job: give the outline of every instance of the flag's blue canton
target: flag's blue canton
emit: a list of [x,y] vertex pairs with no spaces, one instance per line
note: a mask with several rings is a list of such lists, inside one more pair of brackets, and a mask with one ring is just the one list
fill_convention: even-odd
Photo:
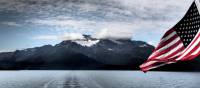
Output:
[[185,47],[187,47],[189,45],[196,35],[200,27],[200,16],[196,5],[195,2],[194,2],[186,14],[183,18],[174,28],[181,39]]

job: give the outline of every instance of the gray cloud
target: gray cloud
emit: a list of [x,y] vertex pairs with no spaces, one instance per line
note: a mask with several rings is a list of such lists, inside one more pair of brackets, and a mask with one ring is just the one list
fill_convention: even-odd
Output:
[[10,21],[8,22],[1,22],[1,24],[10,26],[14,26],[18,27],[22,26],[22,25],[15,22]]
[[78,33],[65,33],[62,35],[45,35],[37,36],[33,37],[33,39],[38,40],[73,40],[80,39],[84,39],[84,36],[82,34]]
[[[0,11],[13,11],[24,14],[28,14],[35,15],[31,18],[26,20],[25,23],[30,23],[36,25],[41,25],[50,26],[55,29],[59,29],[68,28],[76,30],[80,30],[82,32],[86,32],[88,31],[98,35],[97,37],[101,36],[112,37],[131,37],[135,33],[143,33],[147,31],[159,34],[165,32],[162,30],[166,30],[173,26],[177,22],[181,19],[193,0],[150,0],[152,1],[146,0],[0,0]],[[99,34],[97,32],[105,32]]]
[[30,13],[39,14],[43,16],[50,17],[48,16],[63,15],[70,16],[82,19],[99,20],[119,20],[128,21],[136,19],[140,19],[149,20],[147,19],[153,20],[151,19],[158,20],[163,20],[171,18],[173,19],[173,17],[179,15],[180,13],[184,13],[183,11],[187,9],[186,7],[188,7],[193,0],[175,0],[177,1],[171,0],[155,0],[151,1],[145,0],[1,0],[0,3],[0,11],[4,10],[21,12],[26,13]]

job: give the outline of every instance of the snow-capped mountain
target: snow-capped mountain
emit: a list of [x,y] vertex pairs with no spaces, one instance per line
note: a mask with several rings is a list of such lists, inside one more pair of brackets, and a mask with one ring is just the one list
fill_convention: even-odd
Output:
[[[92,37],[88,35],[84,35],[85,39],[69,40],[63,41],[60,43],[54,46],[50,45],[46,45],[41,47],[30,48],[22,50],[17,50],[14,52],[10,52],[0,53],[0,69],[11,69],[15,70],[34,69],[46,69],[44,70],[53,69],[59,70],[66,69],[74,69],[79,70],[88,69],[93,69],[95,70],[102,69],[106,70],[111,69],[121,70],[134,69],[138,69],[139,65],[143,63],[148,57],[152,52],[154,48],[153,46],[141,41],[135,41],[128,39],[100,39],[92,38]],[[197,60],[187,63],[180,63],[169,65],[162,67],[163,68],[159,70],[185,70],[200,71],[200,64],[200,59],[195,59]]]
[[151,53],[154,48],[154,47],[144,42],[140,41],[134,41],[127,39],[100,39],[92,38],[91,36],[87,35],[83,35],[84,39],[71,40],[67,40],[60,43],[54,46],[50,45],[47,45],[40,47],[31,48],[23,50],[18,50],[14,52],[5,53],[1,53],[0,56],[0,68],[5,69],[105,69],[110,66],[131,66],[128,68],[134,68],[140,64],[147,59],[147,58]]

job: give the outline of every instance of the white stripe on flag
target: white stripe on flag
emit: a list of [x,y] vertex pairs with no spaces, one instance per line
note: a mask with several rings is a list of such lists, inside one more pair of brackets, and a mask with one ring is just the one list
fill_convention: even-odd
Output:
[[200,51],[200,46],[196,51],[191,54],[191,55],[195,55],[199,53]]
[[174,30],[172,33],[165,37],[166,38],[161,39],[161,43],[166,41],[177,34],[176,33]]
[[146,70],[149,70],[163,66],[169,63],[161,63],[163,64],[153,66],[149,68],[144,69]]
[[148,66],[149,66],[157,62],[158,61],[148,61],[150,62],[146,62],[146,63],[141,65],[142,68]]
[[152,57],[158,53],[164,50],[165,50],[179,41],[180,39],[178,36],[177,38],[163,47],[153,53],[151,57]]
[[157,57],[156,59],[161,59],[166,57],[177,51],[179,49],[183,47],[184,46],[181,42],[179,45],[168,52]]

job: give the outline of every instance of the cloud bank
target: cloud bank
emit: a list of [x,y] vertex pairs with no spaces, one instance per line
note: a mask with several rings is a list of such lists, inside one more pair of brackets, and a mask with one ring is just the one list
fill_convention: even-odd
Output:
[[84,39],[84,36],[82,34],[78,33],[65,33],[62,35],[45,35],[37,36],[33,37],[33,39],[40,40],[71,40]]
[[[170,29],[173,25],[181,19],[189,7],[193,0],[151,0],[153,1],[145,0],[0,0],[0,12],[14,12],[23,14],[25,19],[22,25],[28,25],[43,26],[48,27],[45,29],[50,29],[54,31],[54,32],[58,31],[67,30],[64,32],[68,32],[68,34],[62,33],[64,35],[55,36],[57,35],[39,35],[33,39],[66,39],[62,37],[68,38],[70,36],[77,36],[80,38],[82,37],[79,35],[72,35],[69,33],[92,33],[92,36],[99,38],[113,37],[114,38],[130,38],[135,35],[136,36],[141,36],[138,34],[147,33],[146,37],[149,37],[163,34],[166,30]],[[18,25],[13,22],[7,22],[3,25],[16,26]]]

